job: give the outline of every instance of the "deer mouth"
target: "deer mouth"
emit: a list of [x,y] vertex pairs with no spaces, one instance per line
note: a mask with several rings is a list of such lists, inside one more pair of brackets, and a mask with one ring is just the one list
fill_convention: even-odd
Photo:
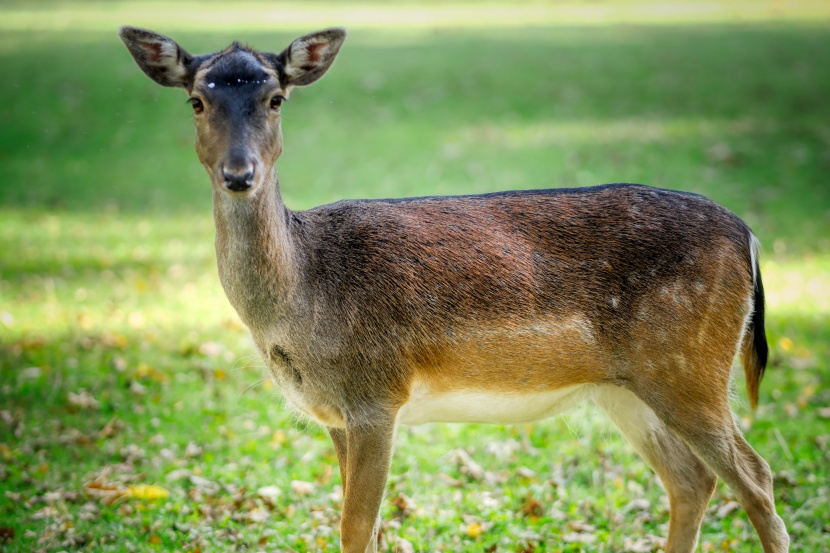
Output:
[[253,187],[253,182],[246,180],[234,180],[230,181],[226,179],[224,183],[226,189],[233,192],[245,192],[249,190]]

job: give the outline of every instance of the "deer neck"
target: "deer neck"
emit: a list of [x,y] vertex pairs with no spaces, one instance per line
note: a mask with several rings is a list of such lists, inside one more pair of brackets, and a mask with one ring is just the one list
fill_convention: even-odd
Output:
[[216,250],[219,276],[226,295],[244,323],[254,330],[259,329],[264,330],[272,324],[275,317],[285,316],[296,278],[297,271],[290,228],[291,213],[282,202],[277,174],[273,171],[270,178],[249,196],[243,198],[233,197],[222,191],[214,189],[213,199],[216,230]]

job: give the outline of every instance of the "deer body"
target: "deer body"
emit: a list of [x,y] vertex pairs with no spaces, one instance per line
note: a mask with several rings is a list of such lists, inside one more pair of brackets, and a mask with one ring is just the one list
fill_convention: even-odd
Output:
[[[347,201],[293,214],[279,203],[276,184],[259,200],[272,206],[244,213],[245,224],[220,223],[216,241],[220,276],[229,299],[252,332],[258,349],[294,405],[326,426],[344,427],[346,418],[371,421],[380,396],[396,408],[432,401],[431,394],[492,391],[512,398],[548,393],[574,384],[635,382],[644,372],[665,370],[664,352],[691,341],[689,352],[678,351],[676,363],[707,353],[728,370],[736,351],[722,349],[721,342],[737,344],[752,306],[751,260],[748,230],[738,219],[708,200],[692,195],[631,185],[396,201]],[[486,422],[521,422],[529,417],[513,419],[465,419]],[[730,317],[729,336],[713,336]],[[216,203],[217,221],[226,219],[221,199]],[[724,269],[724,249],[730,249],[728,271]],[[693,225],[679,213],[695,213]]]
[[698,195],[624,184],[588,188],[495,193],[486,195],[341,202],[295,213],[284,206],[273,165],[282,149],[278,107],[292,86],[310,84],[325,72],[345,37],[336,29],[300,37],[281,55],[263,54],[237,45],[211,56],[193,57],[166,36],[124,27],[122,37],[142,69],[160,84],[186,88],[196,111],[197,151],[212,178],[218,267],[223,288],[289,403],[328,428],[339,460],[345,498],[341,529],[342,550],[353,553],[375,552],[378,516],[398,425],[431,422],[526,422],[550,416],[584,400],[591,400],[608,413],[633,446],[660,475],[670,497],[671,515],[667,552],[693,551],[701,522],[718,474],[735,492],[758,531],[766,553],[788,551],[787,531],[775,511],[770,470],[736,429],[728,403],[729,374],[736,354],[742,352],[752,405],[766,360],[761,283],[754,235],[736,215]]

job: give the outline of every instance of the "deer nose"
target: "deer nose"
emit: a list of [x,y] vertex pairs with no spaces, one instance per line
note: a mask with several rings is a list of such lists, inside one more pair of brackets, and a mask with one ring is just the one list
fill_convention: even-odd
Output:
[[222,174],[226,188],[235,192],[245,192],[253,186],[254,168],[252,164],[249,163],[242,167],[230,167],[224,166],[222,169]]

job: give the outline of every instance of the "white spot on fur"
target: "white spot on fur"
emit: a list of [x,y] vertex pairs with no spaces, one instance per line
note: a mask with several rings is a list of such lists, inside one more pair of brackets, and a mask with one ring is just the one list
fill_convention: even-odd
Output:
[[563,339],[572,340],[576,337],[586,344],[592,344],[596,341],[590,320],[580,314],[569,318],[549,320],[542,320],[529,324],[521,325],[508,329],[502,326],[490,328],[477,328],[470,332],[468,337],[478,341],[484,340],[489,341],[495,338],[511,339],[512,337],[543,336],[549,337],[554,340]]
[[610,296],[609,298],[609,302],[611,306],[615,309],[618,308],[619,304],[619,297],[615,296]]

